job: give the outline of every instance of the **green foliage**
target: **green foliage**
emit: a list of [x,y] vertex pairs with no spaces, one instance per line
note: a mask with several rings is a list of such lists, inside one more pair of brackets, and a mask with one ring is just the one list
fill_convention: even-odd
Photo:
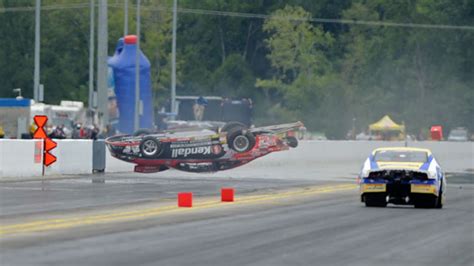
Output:
[[300,7],[285,6],[285,8],[275,11],[262,27],[269,35],[265,42],[270,52],[268,56],[272,66],[276,71],[272,78],[267,80],[257,80],[256,85],[265,90],[275,90],[283,97],[278,97],[275,102],[279,106],[278,110],[285,109],[294,116],[304,120],[308,124],[312,126],[322,126],[315,115],[320,113],[320,107],[326,96],[324,90],[332,81],[332,66],[326,55],[326,51],[333,45],[334,40],[330,33],[324,31],[319,27],[315,27],[307,21],[312,15]]
[[212,93],[216,95],[220,95],[228,97],[251,97],[255,95],[255,89],[254,85],[256,80],[247,63],[241,54],[233,54],[228,56],[227,56],[223,64],[214,71],[211,77],[211,80],[214,87]]
[[[469,0],[452,1],[448,0],[322,0],[318,1],[296,0],[255,1],[229,0],[179,0],[179,7],[186,9],[225,11],[271,15],[266,19],[182,12],[178,16],[177,61],[177,95],[215,95],[253,98],[256,123],[264,124],[302,120],[310,130],[323,131],[331,138],[342,138],[355,122],[358,132],[387,113],[398,122],[404,121],[409,132],[417,133],[433,124],[441,124],[448,128],[464,125],[474,131],[474,48],[474,30],[427,29],[309,22],[309,18],[322,18],[424,24],[474,25],[474,2]],[[89,8],[42,10],[41,81],[45,86],[45,102],[56,103],[63,99],[88,101]],[[34,11],[0,13],[0,97],[13,97],[12,88],[22,88],[25,97],[32,97],[34,54]],[[142,0],[141,48],[150,60],[152,67],[152,82],[155,104],[159,105],[169,97],[171,78],[171,0]],[[123,2],[109,0],[109,55],[113,52],[117,39],[123,35]],[[34,0],[0,0],[1,8],[34,6]],[[43,5],[67,6],[80,3],[87,4],[89,0],[43,0]],[[135,1],[130,1],[129,20],[129,34],[135,34]]]
[[[446,30],[409,29],[386,27],[370,28],[354,25],[344,37],[348,52],[343,56],[341,73],[348,85],[349,93],[349,108],[363,126],[387,113],[400,122],[405,121],[409,131],[415,133],[434,124],[441,124],[448,128],[462,125],[473,128],[472,117],[472,92],[468,85],[474,77],[473,62],[467,62],[472,49],[466,49],[474,40],[473,32]],[[401,22],[448,24],[457,24],[456,19],[472,26],[472,17],[469,21],[458,18],[464,13],[463,8],[469,8],[466,1],[463,6],[454,5],[449,1],[412,1],[408,3],[397,1],[373,1],[354,2],[351,8],[342,12],[345,19],[376,19]],[[453,15],[452,19],[445,15],[449,12]],[[463,99],[471,99],[470,103]]]

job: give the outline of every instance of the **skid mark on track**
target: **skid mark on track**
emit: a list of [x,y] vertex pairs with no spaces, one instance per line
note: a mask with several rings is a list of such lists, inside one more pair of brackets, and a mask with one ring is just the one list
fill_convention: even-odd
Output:
[[100,214],[75,216],[60,218],[39,220],[23,223],[0,225],[0,237],[4,237],[9,236],[27,233],[46,231],[71,228],[80,226],[137,220],[155,217],[160,215],[164,215],[180,213],[190,213],[199,210],[216,208],[231,208],[237,206],[254,205],[268,203],[273,203],[281,199],[296,198],[300,198],[322,194],[353,190],[358,187],[353,184],[340,184],[342,185],[320,186],[307,187],[286,191],[277,191],[270,193],[257,195],[237,196],[234,203],[223,203],[217,200],[196,200],[192,208],[179,208],[175,205],[170,205],[158,207],[132,210],[130,211],[106,212]]

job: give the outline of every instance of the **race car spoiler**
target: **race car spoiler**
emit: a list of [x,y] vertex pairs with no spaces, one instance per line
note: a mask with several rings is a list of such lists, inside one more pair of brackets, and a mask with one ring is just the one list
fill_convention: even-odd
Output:
[[282,133],[294,130],[298,130],[305,125],[302,122],[298,121],[298,122],[283,124],[269,126],[250,128],[249,131],[253,133],[260,133],[265,132],[279,134],[277,133]]

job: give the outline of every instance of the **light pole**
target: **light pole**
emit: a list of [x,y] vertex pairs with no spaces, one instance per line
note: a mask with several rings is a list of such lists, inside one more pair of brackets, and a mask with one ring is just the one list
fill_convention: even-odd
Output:
[[[176,108],[176,47],[177,15],[177,0],[174,0],[173,5],[173,14],[172,45],[172,70],[171,91],[171,113],[175,114]],[[173,117],[174,119],[174,114]]]
[[124,33],[123,37],[124,36],[128,35],[128,0],[124,0]]
[[134,127],[135,131],[138,131],[140,126],[139,120],[140,116],[141,105],[140,98],[140,0],[137,0],[136,27],[137,40],[136,42],[135,75],[135,108]]
[[97,97],[98,115],[100,127],[103,128],[108,124],[108,93],[107,78],[108,68],[107,64],[108,54],[108,44],[107,5],[107,0],[99,0],[98,11],[98,28],[97,35],[98,33],[97,47]]
[[94,104],[94,71],[94,30],[95,24],[94,26],[95,9],[94,4],[95,6],[95,0],[90,0],[90,30],[89,51],[89,93],[88,98],[89,96],[88,104],[89,110],[91,110],[96,107]]
[[39,100],[39,93],[40,71],[40,18],[41,0],[36,0],[35,15],[35,37],[34,58],[34,80],[33,91],[34,99],[37,103]]

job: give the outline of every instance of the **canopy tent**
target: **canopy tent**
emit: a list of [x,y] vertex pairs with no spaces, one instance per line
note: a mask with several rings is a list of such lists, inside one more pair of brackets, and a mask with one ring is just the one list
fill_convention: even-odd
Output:
[[405,131],[405,127],[404,125],[400,125],[396,123],[387,115],[386,114],[383,118],[376,122],[370,125],[369,126],[369,130],[372,131],[398,131],[403,132]]
[[375,140],[403,140],[405,137],[405,128],[404,124],[400,125],[396,123],[386,114],[382,119],[370,125],[369,126],[370,135],[373,135]]

